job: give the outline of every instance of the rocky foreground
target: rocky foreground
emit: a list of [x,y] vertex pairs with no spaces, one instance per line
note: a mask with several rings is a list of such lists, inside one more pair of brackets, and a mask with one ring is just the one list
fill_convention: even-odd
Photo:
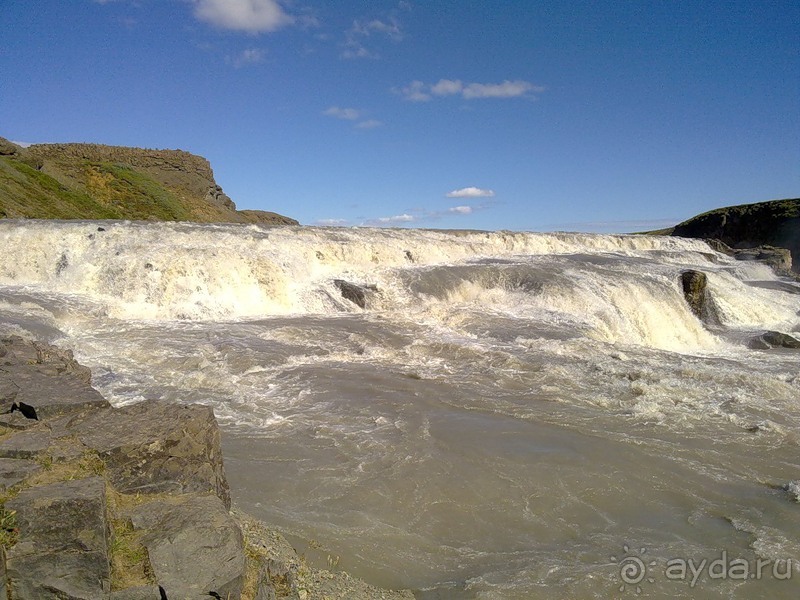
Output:
[[412,592],[380,590],[344,573],[309,568],[280,534],[232,508],[220,445],[220,433],[211,408],[197,404],[179,405],[152,400],[115,409],[90,384],[91,372],[73,359],[71,352],[14,336],[0,341],[0,597],[13,600],[54,599],[154,600],[235,599],[308,599],[389,600],[414,599]]

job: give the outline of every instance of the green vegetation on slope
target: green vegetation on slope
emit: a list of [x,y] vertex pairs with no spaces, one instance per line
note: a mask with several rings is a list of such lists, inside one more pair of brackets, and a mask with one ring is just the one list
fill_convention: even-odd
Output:
[[122,218],[119,213],[97,201],[84,192],[68,188],[54,178],[24,162],[10,157],[0,157],[0,217],[22,218],[74,219],[78,218],[109,219]]
[[111,219],[208,222],[257,223],[272,225],[296,225],[296,221],[280,215],[263,211],[237,211],[235,205],[215,182],[209,162],[201,157],[179,150],[153,150],[85,144],[37,145],[24,149],[0,137],[0,218],[71,219]]

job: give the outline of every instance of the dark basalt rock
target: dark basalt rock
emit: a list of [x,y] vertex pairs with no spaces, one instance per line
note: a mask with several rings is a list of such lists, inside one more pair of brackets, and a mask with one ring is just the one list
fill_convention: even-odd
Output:
[[747,346],[753,349],[768,349],[778,347],[796,349],[800,349],[800,339],[785,333],[774,331],[767,331],[762,334],[751,339]]
[[8,510],[16,511],[20,540],[8,553],[7,566],[8,585],[13,598],[105,598],[110,590],[110,572],[108,540],[109,527],[106,517],[106,502],[105,483],[101,477],[38,486],[21,492],[6,504]]
[[706,304],[706,298],[707,276],[701,272],[692,270],[688,270],[681,273],[681,283],[684,296],[692,311],[698,318],[702,318]]
[[244,578],[245,564],[244,544],[242,532],[220,499],[214,496],[192,495],[182,498],[180,502],[158,500],[137,507],[130,516],[135,529],[142,532],[141,541],[147,550],[156,579],[169,597],[184,600],[209,600],[209,589],[224,598],[239,598]]
[[38,342],[30,342],[16,335],[0,340],[0,424],[13,428],[27,428],[38,420],[69,414],[91,408],[109,407],[109,403],[90,385],[91,375],[90,370],[75,361],[71,351],[66,351]]
[[371,285],[360,286],[340,279],[335,279],[333,282],[335,286],[339,289],[343,298],[352,302],[363,309],[366,308],[367,293],[377,291],[377,286]]
[[126,493],[144,493],[167,492],[175,493],[206,492],[217,495],[226,507],[230,508],[230,490],[224,473],[219,432],[211,407],[199,405],[180,405],[154,401],[147,401],[115,409],[108,409],[87,413],[69,425],[68,431],[73,434],[87,447],[96,451],[106,465],[107,477],[118,491]]

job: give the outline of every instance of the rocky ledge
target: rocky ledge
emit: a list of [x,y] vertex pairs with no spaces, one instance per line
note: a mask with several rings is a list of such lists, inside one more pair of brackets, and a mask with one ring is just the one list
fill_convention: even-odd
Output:
[[0,597],[12,599],[192,600],[196,599],[319,600],[414,599],[412,592],[381,590],[343,573],[309,568],[280,534],[232,508],[220,445],[220,434],[212,409],[198,404],[179,405],[152,400],[114,409],[90,384],[91,373],[67,351],[16,336],[0,340]]

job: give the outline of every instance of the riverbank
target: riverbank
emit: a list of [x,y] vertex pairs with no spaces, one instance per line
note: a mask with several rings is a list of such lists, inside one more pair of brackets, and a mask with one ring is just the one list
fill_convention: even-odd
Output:
[[0,597],[19,599],[46,597],[121,600],[168,598],[172,600],[211,598],[272,600],[287,599],[374,599],[397,600],[414,598],[412,592],[381,590],[341,572],[310,568],[279,532],[231,507],[230,492],[224,469],[219,430],[212,408],[196,404],[179,405],[153,400],[114,409],[91,385],[91,372],[75,361],[70,351],[11,335],[0,341]]

